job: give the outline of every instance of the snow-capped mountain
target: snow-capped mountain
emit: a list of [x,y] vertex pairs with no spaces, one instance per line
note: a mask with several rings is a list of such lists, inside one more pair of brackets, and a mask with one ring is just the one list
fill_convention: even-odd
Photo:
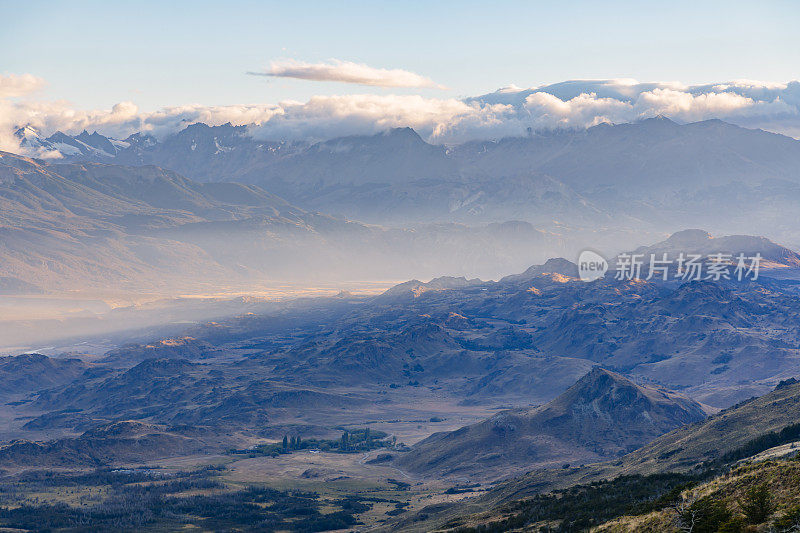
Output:
[[59,131],[48,137],[44,137],[40,132],[31,126],[27,125],[16,130],[15,134],[20,140],[20,146],[27,151],[41,157],[57,159],[86,159],[98,161],[113,158],[125,149],[130,147],[132,143],[107,137],[96,132],[90,133],[85,130],[76,136],[71,136]]

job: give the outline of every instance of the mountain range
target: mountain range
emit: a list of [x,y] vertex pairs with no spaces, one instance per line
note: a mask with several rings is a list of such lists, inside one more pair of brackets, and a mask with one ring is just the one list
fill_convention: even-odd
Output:
[[[161,140],[141,133],[120,141],[87,132],[71,137],[59,132],[46,139],[27,128],[18,132],[25,142],[69,160],[89,160],[128,165],[151,164],[172,169],[198,181],[233,181],[257,185],[305,209],[373,223],[400,225],[423,222],[460,222],[474,224],[520,219],[548,229],[564,224],[573,227],[673,230],[683,226],[708,228],[715,232],[748,232],[796,242],[798,237],[786,215],[800,199],[800,141],[776,134],[738,127],[718,120],[681,124],[659,117],[632,124],[602,125],[579,131],[557,131],[495,141],[471,142],[455,146],[430,145],[411,129],[399,128],[372,136],[352,136],[315,143],[262,140],[252,137],[244,126],[194,124]],[[740,220],[726,215],[735,211],[748,214]]]

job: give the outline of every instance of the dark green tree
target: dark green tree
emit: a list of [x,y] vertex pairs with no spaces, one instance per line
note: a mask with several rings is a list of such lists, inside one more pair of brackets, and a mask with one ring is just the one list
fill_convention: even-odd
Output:
[[760,524],[766,521],[774,510],[771,494],[766,485],[764,484],[754,487],[752,487],[746,492],[744,498],[738,502],[745,516],[749,524]]

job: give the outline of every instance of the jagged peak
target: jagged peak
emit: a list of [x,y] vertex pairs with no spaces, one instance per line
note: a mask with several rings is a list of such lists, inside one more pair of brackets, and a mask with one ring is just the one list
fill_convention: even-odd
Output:
[[51,136],[47,138],[48,141],[52,141],[59,142],[65,139],[71,139],[73,138],[68,135],[60,130],[56,130]]
[[29,124],[24,125],[18,128],[14,131],[14,135],[18,137],[24,137],[29,135],[39,137],[40,133],[38,129]]

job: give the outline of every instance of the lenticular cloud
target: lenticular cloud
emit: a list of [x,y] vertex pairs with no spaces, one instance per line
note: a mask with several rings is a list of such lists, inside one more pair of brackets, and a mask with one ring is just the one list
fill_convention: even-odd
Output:
[[524,135],[537,131],[557,129],[580,129],[603,123],[625,123],[662,115],[682,123],[717,118],[748,127],[756,127],[800,138],[800,81],[778,84],[744,81],[692,86],[675,83],[640,83],[634,80],[605,80],[573,81],[527,89],[509,87],[484,95],[465,99],[424,97],[419,95],[392,95],[358,94],[339,96],[316,96],[305,102],[288,101],[271,104],[212,106],[191,105],[163,108],[154,112],[140,112],[134,102],[122,102],[107,110],[79,110],[62,101],[44,101],[33,97],[43,81],[30,75],[0,76],[0,150],[20,151],[16,129],[28,125],[47,135],[59,130],[74,134],[86,128],[121,139],[140,130],[162,137],[194,123],[248,125],[252,134],[261,139],[320,140],[346,135],[375,133],[394,127],[412,127],[432,143],[450,143]]
[[424,88],[446,89],[429,78],[401,69],[388,69],[376,68],[363,64],[333,59],[328,63],[309,63],[289,59],[278,61],[273,61],[264,72],[251,72],[247,74],[285,78],[291,78],[314,81],[347,83],[371,86],[386,87]]

